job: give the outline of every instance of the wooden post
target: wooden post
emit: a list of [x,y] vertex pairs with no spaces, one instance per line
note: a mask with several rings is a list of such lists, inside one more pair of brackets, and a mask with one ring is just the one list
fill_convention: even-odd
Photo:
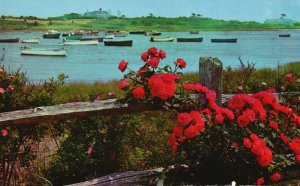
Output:
[[214,90],[216,93],[217,98],[216,103],[219,105],[221,105],[222,97],[222,73],[223,67],[222,63],[218,58],[206,57],[200,57],[199,68],[200,83],[210,89]]

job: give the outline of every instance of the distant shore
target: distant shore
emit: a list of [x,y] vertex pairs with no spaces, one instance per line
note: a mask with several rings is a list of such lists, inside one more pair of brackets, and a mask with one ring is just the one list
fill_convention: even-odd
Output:
[[300,29],[300,23],[292,26],[273,25],[255,22],[226,21],[222,20],[217,20],[209,18],[191,18],[185,17],[175,18],[153,17],[127,18],[99,19],[37,19],[15,18],[10,17],[0,19],[0,31],[23,31],[27,30],[34,31],[45,31],[51,29],[62,31],[68,31],[76,29],[85,30],[96,30],[100,31],[113,30],[136,31],[154,31],[169,32],[204,31],[249,31],[272,30]]

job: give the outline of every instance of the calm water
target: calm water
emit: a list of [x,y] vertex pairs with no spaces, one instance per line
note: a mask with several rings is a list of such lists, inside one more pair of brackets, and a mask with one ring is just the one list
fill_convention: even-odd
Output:
[[[103,43],[93,46],[65,46],[68,51],[67,57],[54,57],[20,56],[20,47],[26,45],[21,43],[0,43],[0,58],[3,54],[2,48],[5,48],[5,58],[4,63],[6,67],[14,70],[21,67],[22,70],[27,72],[27,75],[31,81],[36,82],[52,77],[56,77],[59,73],[64,73],[69,76],[68,82],[85,81],[85,82],[106,81],[113,79],[119,79],[124,76],[117,68],[119,61],[123,59],[128,60],[130,69],[138,69],[143,63],[140,59],[140,54],[145,51],[150,47],[155,47],[165,50],[167,54],[167,58],[161,64],[170,64],[178,58],[182,58],[186,60],[188,64],[187,68],[182,72],[198,71],[198,67],[199,57],[206,56],[218,57],[223,63],[224,67],[229,66],[235,67],[239,66],[239,55],[245,62],[250,61],[256,63],[256,68],[267,67],[276,67],[278,63],[283,64],[293,61],[300,61],[300,31],[294,30],[286,31],[259,31],[225,32],[203,32],[198,35],[190,34],[186,32],[173,32],[163,33],[161,37],[167,36],[188,37],[203,37],[203,43],[182,43],[172,42],[154,43],[149,41],[149,36],[137,35],[128,35],[125,39],[133,39],[133,47],[105,47]],[[22,33],[24,32],[5,32],[0,34],[0,38],[11,37],[18,37],[21,39],[39,37],[41,42],[38,44],[30,44],[31,47],[41,48],[48,47],[54,48],[61,47],[61,43],[62,39],[42,39],[42,32]],[[210,38],[238,38],[237,43],[211,43]],[[279,38],[278,33],[291,33],[291,38]],[[103,35],[103,32],[98,35]]]

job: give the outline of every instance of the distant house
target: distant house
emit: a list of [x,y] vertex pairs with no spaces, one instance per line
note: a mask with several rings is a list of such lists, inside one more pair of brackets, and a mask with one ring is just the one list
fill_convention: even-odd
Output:
[[109,11],[102,10],[102,8],[99,8],[99,10],[97,10],[90,12],[88,11],[86,12],[81,16],[86,17],[93,17],[102,18],[106,18],[115,17],[108,12]]

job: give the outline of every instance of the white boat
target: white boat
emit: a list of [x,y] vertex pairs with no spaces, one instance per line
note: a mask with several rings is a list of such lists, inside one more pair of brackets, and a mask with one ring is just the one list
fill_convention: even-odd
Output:
[[66,56],[67,52],[67,50],[63,48],[55,49],[39,48],[35,48],[23,47],[25,48],[21,49],[21,55],[28,55],[45,56]]
[[105,34],[104,39],[114,39],[114,35],[112,34],[108,35],[106,35]]
[[21,43],[39,43],[40,42],[38,38],[34,39],[23,39],[22,38]]
[[63,43],[65,45],[96,45],[98,44],[98,40],[65,40],[64,38]]

